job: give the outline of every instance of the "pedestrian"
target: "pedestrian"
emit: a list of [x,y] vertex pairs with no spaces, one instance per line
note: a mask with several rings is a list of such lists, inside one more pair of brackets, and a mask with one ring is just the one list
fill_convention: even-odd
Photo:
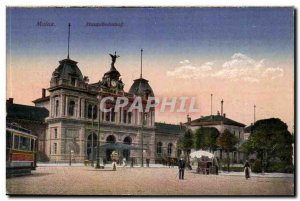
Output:
[[123,167],[126,167],[127,165],[126,158],[124,156],[123,161]]
[[244,167],[245,175],[245,177],[246,179],[250,178],[250,165],[248,161],[246,160]]
[[186,164],[186,161],[182,158],[184,157],[181,157],[178,163],[179,173],[179,179],[185,180],[184,179],[184,172]]

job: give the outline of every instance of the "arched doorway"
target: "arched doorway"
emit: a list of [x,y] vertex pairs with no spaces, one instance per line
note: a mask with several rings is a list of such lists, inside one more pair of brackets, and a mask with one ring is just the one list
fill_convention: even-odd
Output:
[[96,156],[97,140],[97,136],[94,132],[93,134],[90,134],[87,139],[87,152],[88,160],[96,160]]
[[[109,162],[111,161],[111,153],[115,150],[113,149],[106,149],[106,161]],[[106,143],[115,143],[116,141],[115,137],[113,135],[109,135],[106,139]]]
[[[128,160],[130,156],[130,150],[126,149],[124,150],[123,151],[123,157],[127,159],[125,160]],[[126,138],[125,136],[123,143],[129,145],[131,145],[132,141],[131,137],[127,136]]]

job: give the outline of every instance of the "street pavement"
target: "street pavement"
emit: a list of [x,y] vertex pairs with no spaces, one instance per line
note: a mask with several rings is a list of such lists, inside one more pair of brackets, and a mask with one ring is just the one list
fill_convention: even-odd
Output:
[[196,174],[195,170],[189,171],[185,171],[185,180],[178,180],[178,171],[177,167],[171,168],[154,165],[149,168],[133,167],[135,168],[117,166],[117,171],[112,171],[111,165],[107,165],[104,169],[96,169],[92,167],[73,164],[70,168],[67,164],[39,164],[38,170],[32,171],[32,175],[19,177],[9,178],[6,181],[6,186],[7,194],[14,195],[105,195],[185,195],[294,195],[294,179],[293,175],[269,174],[262,175],[256,174],[252,174],[251,178],[246,180],[243,173],[230,173],[222,172],[218,175],[204,175]]

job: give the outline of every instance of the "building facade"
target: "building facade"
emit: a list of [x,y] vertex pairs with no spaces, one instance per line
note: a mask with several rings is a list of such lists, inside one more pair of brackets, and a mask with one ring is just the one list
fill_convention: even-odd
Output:
[[[142,72],[140,78],[134,81],[128,92],[124,92],[124,83],[122,82],[121,75],[114,65],[118,57],[115,52],[115,55],[111,55],[112,61],[110,68],[97,83],[89,83],[89,77],[83,76],[76,62],[68,58],[60,61],[58,66],[52,74],[48,91],[49,95],[47,97],[45,89],[42,90],[42,97],[33,101],[36,107],[43,107],[49,110],[49,115],[45,121],[47,125],[45,139],[45,153],[52,162],[68,162],[72,153],[72,160],[79,162],[86,160],[96,159],[97,143],[99,139],[100,145],[100,156],[104,161],[109,162],[112,149],[101,149],[101,145],[112,143],[125,144],[137,147],[143,147],[144,151],[138,150],[120,150],[120,157],[131,158],[139,163],[143,155],[143,160],[150,159],[150,163],[155,163],[156,158],[162,157],[157,146],[158,140],[164,144],[172,144],[170,155],[175,157],[177,152],[176,147],[177,141],[181,133],[179,130],[171,134],[162,129],[162,124],[156,127],[155,120],[155,108],[151,108],[149,112],[140,112],[137,108],[129,112],[127,107],[118,108],[115,112],[116,97],[127,97],[130,105],[136,97],[140,97],[144,107],[149,97],[154,97],[154,93],[147,80],[142,77]],[[113,99],[105,102],[105,109],[112,109],[108,112],[100,111],[100,101],[106,97],[113,97]]]
[[[237,137],[239,141],[237,145],[236,146],[236,150],[230,153],[230,157],[233,163],[239,163],[243,161],[244,159],[244,155],[240,149],[240,148],[244,141],[244,129],[245,125],[236,121],[233,120],[226,117],[226,114],[219,114],[215,115],[203,116],[197,119],[193,120],[192,121],[190,117],[187,117],[187,121],[184,125],[188,128],[194,131],[202,127],[209,127],[216,128],[220,134],[222,133],[227,129]],[[226,157],[225,153],[221,150],[219,150],[214,153],[216,157],[222,158]]]

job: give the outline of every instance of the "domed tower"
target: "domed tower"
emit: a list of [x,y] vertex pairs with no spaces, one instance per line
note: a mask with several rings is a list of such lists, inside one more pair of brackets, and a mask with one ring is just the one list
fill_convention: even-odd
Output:
[[[135,80],[131,87],[130,86],[129,93],[131,94],[142,97],[143,103],[143,105],[147,101],[149,97],[154,97],[154,93],[150,85],[149,86],[149,81],[143,78],[142,75],[142,57],[143,49],[141,49],[141,71],[140,78]],[[146,113],[144,114],[145,116],[146,125],[150,126],[154,126],[155,118],[155,108],[151,108],[151,109],[146,115]]]
[[85,82],[89,78],[83,76],[80,70],[77,65],[77,62],[70,59],[69,54],[70,33],[70,22],[69,25],[68,44],[68,52],[67,59],[64,59],[58,62],[61,64],[56,68],[52,74],[52,77],[50,83],[50,88],[55,87],[61,85],[83,88],[85,87]]
[[128,92],[137,96],[140,96],[144,98],[148,99],[148,97],[154,97],[154,93],[150,85],[149,86],[149,81],[143,78],[142,75],[142,55],[143,49],[141,49],[141,71],[140,78],[135,80],[134,81],[134,82],[130,88]]
[[84,78],[80,70],[77,65],[77,62],[70,59],[69,60],[69,55],[68,58],[63,60],[59,61],[60,65],[56,68],[52,74],[52,77],[50,82],[50,86],[51,88],[54,87],[61,85],[65,85],[70,86],[84,88],[85,86],[85,79],[87,78]]

